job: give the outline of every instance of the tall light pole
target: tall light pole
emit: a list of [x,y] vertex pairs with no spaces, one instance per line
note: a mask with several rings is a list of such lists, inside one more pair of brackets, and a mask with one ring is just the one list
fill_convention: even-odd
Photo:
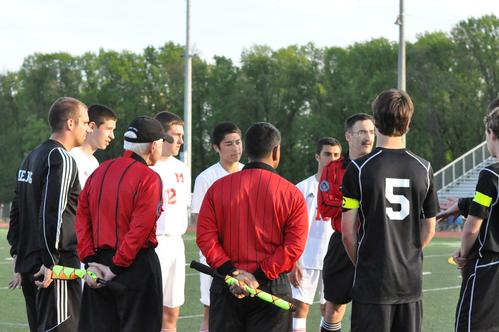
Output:
[[184,57],[185,62],[184,73],[184,121],[185,125],[184,142],[184,149],[183,160],[187,166],[192,175],[192,167],[191,169],[192,161],[192,59],[191,55],[190,24],[190,0],[186,0],[186,41]]
[[399,26],[399,43],[398,64],[398,89],[405,91],[406,89],[406,50],[405,45],[404,22],[404,0],[400,0],[400,4],[399,8],[400,12],[396,22]]

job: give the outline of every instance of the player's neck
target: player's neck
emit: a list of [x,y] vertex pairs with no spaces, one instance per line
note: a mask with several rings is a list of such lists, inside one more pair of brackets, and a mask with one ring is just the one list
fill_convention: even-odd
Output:
[[97,148],[93,148],[89,143],[85,141],[82,146],[80,146],[81,151],[86,155],[90,157],[91,156],[96,152]]
[[229,173],[233,173],[239,171],[238,162],[234,163],[229,163],[225,162],[222,160],[220,160],[219,163],[223,169]]
[[172,159],[170,158],[174,158],[174,156],[172,155],[166,155],[168,156],[162,155],[160,158],[161,161],[166,161]]
[[319,165],[317,173],[314,175],[317,180],[318,181],[319,181],[323,170],[323,167],[320,167]]
[[74,139],[71,139],[63,133],[52,133],[50,137],[50,139],[56,141],[62,145],[66,149],[64,150],[69,151],[73,148],[76,147],[74,141]]
[[382,148],[389,149],[402,149],[406,147],[406,142],[405,135],[399,136],[388,136],[381,134],[378,131],[376,140],[377,142],[377,146]]

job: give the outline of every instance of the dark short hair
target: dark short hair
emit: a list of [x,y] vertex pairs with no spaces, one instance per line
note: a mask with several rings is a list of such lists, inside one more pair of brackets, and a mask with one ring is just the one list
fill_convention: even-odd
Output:
[[115,113],[109,108],[103,105],[95,104],[88,107],[88,111],[89,119],[90,122],[94,122],[97,126],[98,127],[106,121],[109,120],[117,120],[117,117]]
[[349,117],[345,120],[344,127],[345,132],[350,131],[353,127],[358,121],[362,121],[369,120],[373,122],[374,124],[374,120],[372,116],[368,114],[364,113],[358,113]]
[[82,102],[74,98],[70,97],[60,97],[52,104],[49,110],[48,117],[48,122],[52,133],[62,131],[68,119],[74,119],[78,122],[77,113],[78,109],[82,106],[87,110],[87,106]]
[[372,108],[374,117],[374,122],[376,127],[381,134],[388,136],[401,136],[406,133],[414,111],[413,103],[409,95],[404,91],[395,89],[392,89],[381,92],[376,98],[372,104]]
[[495,98],[488,106],[487,111],[489,112],[498,107],[499,107],[499,97]]
[[319,155],[321,153],[323,146],[327,145],[330,146],[339,146],[341,150],[341,145],[339,141],[336,139],[332,137],[323,137],[318,140],[316,144],[316,154]]
[[167,131],[174,125],[183,125],[184,121],[177,115],[173,113],[167,111],[163,111],[156,114],[155,117],[161,124],[164,130]]
[[499,137],[499,107],[497,107],[493,109],[485,116],[484,121],[487,132],[492,133],[494,133],[496,137]]
[[230,134],[235,133],[240,135],[238,136],[242,136],[241,130],[240,129],[237,125],[232,122],[222,122],[216,125],[213,130],[211,137],[211,141],[213,145],[219,146],[219,145],[227,134]]
[[258,122],[249,127],[245,134],[245,146],[247,155],[251,159],[260,159],[269,156],[272,152],[274,148],[280,144],[281,140],[281,135],[278,129],[273,125],[269,123],[265,122]]

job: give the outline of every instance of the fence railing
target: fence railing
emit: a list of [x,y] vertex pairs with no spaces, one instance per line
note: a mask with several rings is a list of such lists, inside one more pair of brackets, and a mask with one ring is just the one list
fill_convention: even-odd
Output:
[[452,184],[460,177],[471,171],[478,165],[487,159],[489,155],[487,149],[486,140],[480,144],[467,152],[452,162],[436,172],[434,175],[434,181],[437,191],[443,189],[444,189]]

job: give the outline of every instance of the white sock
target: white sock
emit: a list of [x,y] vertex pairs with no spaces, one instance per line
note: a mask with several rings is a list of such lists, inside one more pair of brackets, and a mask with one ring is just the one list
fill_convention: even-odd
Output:
[[293,318],[292,321],[293,328],[293,332],[305,332],[306,330],[306,318]]

